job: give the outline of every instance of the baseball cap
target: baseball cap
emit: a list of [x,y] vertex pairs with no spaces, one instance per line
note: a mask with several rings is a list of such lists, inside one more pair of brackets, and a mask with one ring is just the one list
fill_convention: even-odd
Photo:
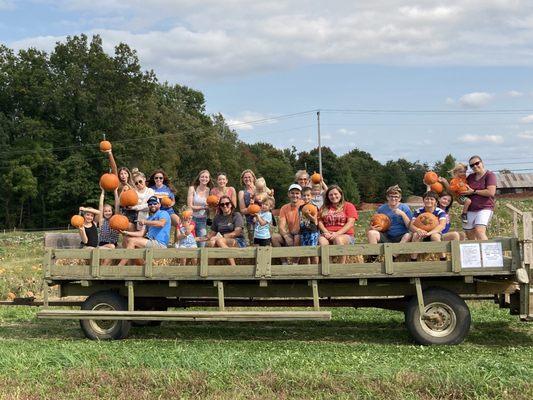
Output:
[[156,196],[152,196],[147,200],[147,204],[150,205],[155,204],[159,204],[159,200]]
[[296,189],[300,191],[302,191],[301,185],[297,184],[294,183],[290,185],[288,191],[290,192],[291,190]]

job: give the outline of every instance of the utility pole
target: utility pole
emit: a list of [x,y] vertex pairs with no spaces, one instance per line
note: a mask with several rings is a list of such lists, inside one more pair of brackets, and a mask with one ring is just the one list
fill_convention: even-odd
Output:
[[321,143],[320,123],[320,111],[317,111],[317,121],[318,141],[318,148],[319,168],[319,173],[323,179],[322,168],[322,162]]

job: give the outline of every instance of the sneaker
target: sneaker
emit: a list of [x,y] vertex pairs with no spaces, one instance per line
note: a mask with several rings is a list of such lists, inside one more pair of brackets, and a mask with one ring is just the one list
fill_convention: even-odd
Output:
[[462,223],[467,224],[468,222],[467,214],[466,213],[462,213],[461,216]]

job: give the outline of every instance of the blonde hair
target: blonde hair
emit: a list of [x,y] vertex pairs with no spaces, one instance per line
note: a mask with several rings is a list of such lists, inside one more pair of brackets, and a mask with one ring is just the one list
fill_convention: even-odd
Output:
[[468,170],[468,168],[466,164],[462,163],[456,163],[455,166],[448,172],[453,175],[452,176],[456,173],[463,170],[466,171]]
[[241,173],[240,178],[240,180],[243,185],[244,185],[244,183],[243,178],[246,173],[251,173],[253,182],[254,186],[257,180],[257,179],[254,173],[251,169],[246,169]]
[[140,169],[136,168],[133,168],[132,171],[132,176],[134,179],[139,176],[143,178],[146,182],[146,177],[144,173],[138,170]]
[[262,177],[260,177],[256,179],[255,184],[255,192],[256,194],[265,193],[269,195],[271,195],[272,191],[267,187],[265,179]]
[[210,190],[213,186],[212,180],[211,179],[211,175],[209,171],[210,170],[205,169],[200,171],[194,180],[191,186],[193,186],[195,190],[196,190],[200,183],[200,176],[205,173],[207,173],[209,176],[209,181],[206,186],[210,188]]
[[308,172],[305,170],[298,170],[295,174],[295,182],[299,181],[297,180],[299,179],[305,176],[306,176],[306,179],[309,180],[310,176]]

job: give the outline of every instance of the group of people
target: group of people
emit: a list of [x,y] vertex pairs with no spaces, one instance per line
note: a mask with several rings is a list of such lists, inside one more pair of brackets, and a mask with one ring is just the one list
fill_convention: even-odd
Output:
[[[176,191],[165,172],[158,168],[148,178],[137,169],[117,168],[112,152],[107,150],[112,171],[119,179],[119,187],[114,191],[115,207],[104,203],[105,192],[102,190],[98,209],[81,207],[85,223],[79,229],[83,247],[114,248],[118,246],[119,234],[123,234],[122,247],[130,249],[150,247],[166,249],[171,241],[171,226],[175,227],[174,246],[180,248],[210,247],[285,246],[349,245],[354,243],[354,225],[359,216],[356,207],[345,199],[342,188],[336,185],[327,186],[322,180],[314,185],[305,169],[298,171],[292,184],[288,188],[288,203],[280,207],[278,220],[272,215],[275,204],[274,191],[268,188],[264,178],[257,178],[252,170],[245,169],[239,178],[243,188],[238,191],[229,184],[227,175],[221,172],[216,175],[214,182],[208,170],[201,171],[188,189],[187,202],[177,214],[175,210]],[[429,190],[423,195],[424,206],[413,213],[409,207],[401,202],[402,190],[396,185],[386,189],[387,202],[376,211],[388,216],[392,224],[385,233],[372,226],[367,231],[368,243],[421,241],[460,240],[465,236],[460,232],[451,232],[448,211],[455,198],[448,191],[439,195]],[[464,228],[468,239],[486,240],[486,228],[492,215],[496,185],[494,173],[485,170],[481,158],[474,156],[468,162],[473,171],[466,179],[469,189],[457,200],[465,206]],[[439,226],[428,232],[416,228],[412,222],[422,212],[432,212],[439,220]],[[110,228],[109,221],[114,212],[128,217],[129,229],[119,232]],[[120,193],[135,189],[138,201],[135,206],[119,207]],[[283,263],[293,263],[299,260],[284,259]],[[445,187],[449,188],[448,181],[441,179]],[[233,259],[227,259],[232,266],[236,263]],[[129,260],[120,260],[123,266]]]
[[[401,202],[402,192],[401,188],[397,185],[389,187],[386,192],[387,202],[378,208],[377,212],[388,216],[391,222],[390,227],[386,232],[381,232],[377,226],[372,226],[367,232],[368,243],[398,243],[426,241],[475,240],[488,240],[486,232],[494,211],[496,187],[496,177],[494,173],[485,169],[483,162],[479,156],[473,156],[468,160],[472,173],[466,176],[467,168],[464,164],[458,163],[451,172],[455,179],[464,175],[465,181],[464,191],[458,195],[452,194],[448,181],[442,177],[438,179],[447,190],[439,194],[429,190],[423,196],[423,206],[413,213],[409,207]],[[463,205],[462,220],[464,233],[450,230],[451,225],[449,211],[455,198]],[[418,216],[426,211],[438,217],[439,224],[428,232],[415,226],[414,222]],[[411,259],[416,261],[417,255],[412,254]],[[444,254],[441,258],[445,258]]]

